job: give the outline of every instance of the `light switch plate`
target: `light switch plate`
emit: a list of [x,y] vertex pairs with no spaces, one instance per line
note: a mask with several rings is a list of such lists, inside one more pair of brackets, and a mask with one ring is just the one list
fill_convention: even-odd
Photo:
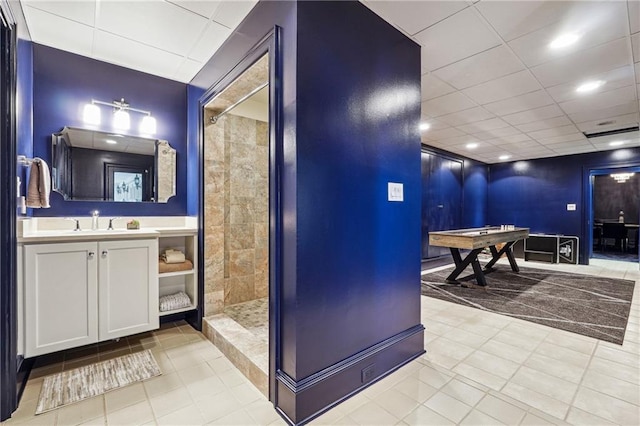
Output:
[[567,211],[576,211],[576,204],[567,204]]
[[401,202],[405,201],[404,200],[403,193],[403,184],[401,183],[388,182],[388,201]]

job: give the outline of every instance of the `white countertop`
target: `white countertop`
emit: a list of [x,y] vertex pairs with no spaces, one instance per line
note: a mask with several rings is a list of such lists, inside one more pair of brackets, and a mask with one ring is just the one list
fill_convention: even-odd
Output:
[[197,228],[195,221],[189,220],[182,221],[170,220],[165,221],[159,220],[148,220],[140,219],[141,229],[133,230],[117,227],[113,230],[101,229],[96,230],[84,229],[77,231],[73,230],[74,223],[59,217],[60,222],[48,218],[46,226],[42,226],[42,221],[38,222],[32,219],[33,223],[25,224],[18,227],[18,243],[61,242],[86,241],[93,241],[120,239],[157,238],[164,236],[191,235],[197,234]]

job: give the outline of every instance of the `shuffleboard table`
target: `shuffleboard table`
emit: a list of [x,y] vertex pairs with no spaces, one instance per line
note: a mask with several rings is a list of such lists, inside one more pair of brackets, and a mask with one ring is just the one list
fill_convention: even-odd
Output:
[[[446,282],[452,284],[459,284],[458,277],[470,263],[474,272],[474,276],[478,285],[486,286],[485,273],[493,271],[493,266],[503,254],[506,254],[513,271],[520,272],[512,251],[512,246],[518,240],[527,238],[529,234],[529,228],[518,227],[508,230],[504,230],[499,227],[486,227],[441,231],[429,232],[429,245],[450,248],[456,267],[452,273],[447,277]],[[492,259],[482,268],[478,260],[478,254],[488,247],[492,255]],[[461,249],[471,250],[463,260],[461,253]],[[499,251],[495,246],[499,244],[505,244]]]

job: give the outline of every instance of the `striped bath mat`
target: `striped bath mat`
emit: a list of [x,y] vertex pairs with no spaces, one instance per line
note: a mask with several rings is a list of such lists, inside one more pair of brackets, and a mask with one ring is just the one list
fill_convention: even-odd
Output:
[[45,377],[40,394],[35,415],[39,414],[123,387],[133,383],[148,379],[162,374],[150,350],[129,354],[112,359],[95,363],[90,365],[66,371]]

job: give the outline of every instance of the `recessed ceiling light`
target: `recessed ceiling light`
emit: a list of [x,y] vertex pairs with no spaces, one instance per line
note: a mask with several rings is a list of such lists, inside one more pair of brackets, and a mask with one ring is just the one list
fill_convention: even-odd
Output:
[[500,157],[499,155],[499,160],[506,160],[510,158],[510,155],[501,155]]
[[616,140],[618,141],[613,141],[608,144],[611,146],[620,146],[624,144],[625,142],[626,141]]
[[469,149],[474,149],[478,147],[478,143],[470,143],[466,145],[466,148]]
[[601,80],[596,80],[598,81],[593,81],[587,82],[582,84],[576,88],[576,92],[581,93],[590,92],[595,90],[602,86],[606,82]]
[[573,44],[578,41],[581,35],[574,33],[567,33],[559,36],[552,41],[549,45],[550,48],[557,49],[566,47]]
[[117,141],[110,139],[106,139],[105,142],[109,144],[117,144]]
[[419,125],[419,129],[422,131],[427,130],[431,127],[429,123],[422,123]]

